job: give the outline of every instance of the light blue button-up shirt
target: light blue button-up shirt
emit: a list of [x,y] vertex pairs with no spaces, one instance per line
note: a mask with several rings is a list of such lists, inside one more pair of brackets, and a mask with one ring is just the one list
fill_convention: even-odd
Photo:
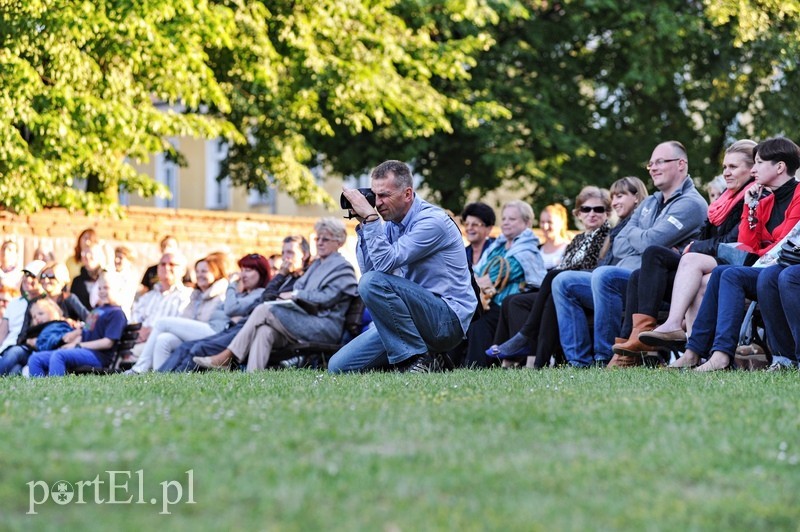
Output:
[[418,284],[441,298],[456,315],[465,335],[477,305],[465,256],[462,236],[457,226],[442,209],[427,202],[416,196],[409,211],[400,223],[388,222],[374,222],[360,225],[357,231],[359,238],[357,258],[362,273],[373,270],[398,275]]

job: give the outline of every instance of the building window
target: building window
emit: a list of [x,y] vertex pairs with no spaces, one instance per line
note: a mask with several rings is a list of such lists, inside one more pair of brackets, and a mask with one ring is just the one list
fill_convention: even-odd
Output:
[[228,148],[227,143],[220,139],[206,141],[206,191],[205,198],[206,208],[220,210],[229,208],[230,202],[230,193],[231,185],[228,176],[221,180],[217,179],[222,167],[222,163],[227,156]]
[[156,197],[156,206],[160,208],[177,208],[179,203],[178,199],[179,185],[179,168],[177,164],[166,157],[164,153],[159,153],[155,159],[155,173],[156,181],[164,185],[171,193],[171,197],[167,198]]
[[275,208],[275,199],[276,195],[274,187],[270,187],[268,191],[264,193],[261,193],[257,190],[251,189],[248,194],[248,207],[268,207],[274,210]]

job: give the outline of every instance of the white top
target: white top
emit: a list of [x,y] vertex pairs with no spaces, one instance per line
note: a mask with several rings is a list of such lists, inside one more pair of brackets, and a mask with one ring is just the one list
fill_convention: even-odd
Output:
[[567,246],[565,245],[555,251],[550,253],[545,252],[542,247],[540,249],[541,255],[546,269],[550,270],[556,267],[560,264],[565,252]]
[[28,305],[28,301],[22,297],[18,297],[9,302],[3,318],[8,321],[8,333],[0,346],[0,353],[8,347],[16,345],[19,334],[21,330]]

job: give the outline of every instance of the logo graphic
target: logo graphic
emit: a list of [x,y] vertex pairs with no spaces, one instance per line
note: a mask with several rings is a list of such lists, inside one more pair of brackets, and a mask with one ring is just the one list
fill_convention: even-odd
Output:
[[59,480],[52,485],[51,490],[51,497],[53,501],[60,505],[70,504],[74,496],[74,489],[71,483],[63,480]]

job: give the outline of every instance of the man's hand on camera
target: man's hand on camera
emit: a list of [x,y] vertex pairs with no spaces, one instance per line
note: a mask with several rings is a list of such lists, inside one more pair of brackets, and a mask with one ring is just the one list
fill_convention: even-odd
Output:
[[377,214],[375,208],[370,205],[366,198],[362,195],[358,189],[349,189],[343,187],[343,194],[351,204],[352,208],[350,211],[354,213],[359,221],[359,222],[363,222],[366,217],[373,214]]

